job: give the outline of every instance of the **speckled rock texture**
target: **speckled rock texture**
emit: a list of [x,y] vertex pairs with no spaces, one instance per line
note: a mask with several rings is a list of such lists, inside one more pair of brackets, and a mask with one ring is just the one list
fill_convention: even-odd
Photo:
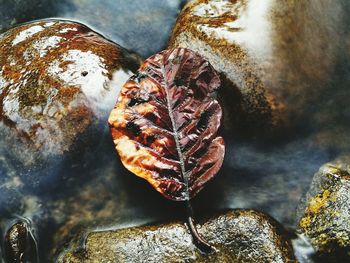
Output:
[[325,262],[350,262],[350,202],[349,198],[350,188],[350,157],[345,157],[324,165],[320,169],[315,175],[310,189],[299,208],[299,232],[303,234],[308,238],[315,249],[318,257]]
[[218,250],[208,255],[201,254],[199,250],[193,245],[191,236],[183,223],[173,223],[161,225],[151,225],[125,229],[94,232],[88,234],[84,243],[84,248],[73,251],[66,251],[59,257],[58,262],[174,262],[295,262],[290,242],[285,232],[277,222],[265,214],[251,210],[234,210],[208,219],[198,226],[199,232]]
[[[8,31],[0,36],[0,110],[1,150],[5,159],[4,166],[9,165],[13,167],[15,177],[11,178],[13,184],[22,185],[37,188],[43,184],[49,188],[55,184],[53,177],[60,178],[64,177],[69,178],[69,171],[78,166],[82,169],[88,160],[83,157],[91,156],[97,148],[106,129],[106,122],[109,112],[113,107],[121,84],[137,69],[139,61],[136,55],[131,54],[119,46],[107,40],[84,25],[67,21],[47,20],[21,25]],[[60,170],[64,165],[67,170]],[[11,172],[6,174],[11,177]]]
[[[325,3],[315,4],[305,1],[285,1],[261,0],[192,0],[184,7],[178,19],[169,42],[169,47],[186,47],[198,52],[208,59],[216,69],[222,73],[228,87],[222,90],[222,96],[225,101],[226,117],[235,128],[240,128],[246,133],[250,130],[256,135],[276,129],[276,127],[287,128],[293,127],[301,122],[316,105],[311,103],[319,102],[320,91],[326,88],[326,84],[334,67],[340,41],[336,31],[332,29],[340,20],[341,7],[339,3],[334,5]],[[314,19],[328,14],[332,19]],[[332,45],[327,45],[328,39],[332,39]]]

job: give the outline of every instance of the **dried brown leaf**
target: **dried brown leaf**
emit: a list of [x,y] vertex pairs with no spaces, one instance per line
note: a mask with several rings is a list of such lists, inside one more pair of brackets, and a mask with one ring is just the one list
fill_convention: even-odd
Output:
[[218,131],[221,124],[222,114],[222,109],[215,97],[215,91],[220,87],[220,79],[217,73],[208,62],[196,53],[187,49],[180,48],[171,50],[165,50],[147,59],[140,68],[137,74],[130,78],[125,84],[122,89],[115,107],[110,114],[109,122],[113,139],[117,150],[125,167],[136,175],[145,179],[158,191],[170,199],[180,201],[189,200],[204,187],[205,183],[212,179],[219,170],[222,164],[225,150],[223,138],[218,136]]

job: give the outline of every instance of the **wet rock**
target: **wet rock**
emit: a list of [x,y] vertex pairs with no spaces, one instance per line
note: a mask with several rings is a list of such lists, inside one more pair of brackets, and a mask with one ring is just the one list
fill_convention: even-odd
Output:
[[23,218],[18,220],[12,224],[5,234],[4,243],[4,253],[6,262],[27,263],[27,262],[34,263],[38,263],[38,258],[37,243],[32,230],[30,226],[30,221]]
[[67,21],[47,20],[22,25],[8,31],[0,36],[0,113],[1,153],[16,171],[7,171],[6,175],[12,174],[18,177],[19,184],[28,187],[38,188],[43,185],[48,188],[56,186],[56,180],[69,178],[73,171],[75,175],[83,172],[82,168],[88,164],[88,156],[93,156],[107,128],[106,122],[109,112],[113,107],[121,84],[137,69],[139,61],[136,55],[131,54],[118,45],[107,40],[84,25]]
[[[198,52],[208,59],[218,71],[222,72],[227,87],[223,89],[222,94],[225,103],[226,117],[231,125],[246,132],[250,130],[255,135],[268,131],[277,127],[289,128],[299,124],[304,120],[312,116],[311,112],[323,107],[327,99],[323,97],[321,91],[326,89],[329,82],[332,78],[340,50],[344,50],[344,46],[338,33],[334,28],[343,28],[342,7],[342,1],[336,1],[331,3],[313,3],[305,1],[236,0],[195,0],[188,3],[182,11],[173,30],[172,36],[169,42],[169,47],[186,47]],[[328,43],[332,38],[332,44]]]
[[314,176],[311,187],[305,198],[298,209],[298,213],[300,218],[299,225],[299,232],[303,234],[308,238],[315,249],[318,257],[327,262],[346,262],[350,261],[350,202],[349,198],[350,188],[350,158],[341,158],[336,161],[324,165],[320,169]]
[[85,241],[84,249],[65,252],[59,257],[58,262],[164,262],[295,262],[291,245],[284,231],[279,224],[268,216],[252,210],[235,210],[210,218],[198,226],[199,232],[212,244],[216,247],[217,251],[207,255],[201,254],[192,243],[191,236],[183,223],[173,223],[162,225],[143,226],[118,230],[111,230],[89,233]]

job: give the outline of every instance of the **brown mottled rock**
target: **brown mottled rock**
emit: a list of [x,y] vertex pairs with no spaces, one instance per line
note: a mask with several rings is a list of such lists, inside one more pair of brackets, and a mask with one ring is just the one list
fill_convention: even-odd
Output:
[[88,233],[85,241],[84,248],[65,251],[58,258],[58,262],[296,262],[293,253],[291,244],[284,231],[278,223],[267,215],[251,210],[234,210],[211,218],[198,225],[198,229],[205,239],[215,246],[217,251],[207,255],[201,253],[194,245],[190,234],[184,223],[172,223],[161,225],[150,225],[124,229]]
[[[169,42],[169,47],[185,47],[196,51],[208,59],[217,71],[222,73],[223,77],[227,82],[222,94],[225,103],[226,123],[247,131],[252,130],[253,134],[263,133],[265,128],[268,131],[277,127],[292,127],[308,117],[308,111],[312,111],[317,105],[313,104],[322,96],[320,92],[326,85],[333,73],[336,57],[341,40],[335,29],[341,20],[340,16],[341,8],[340,3],[312,3],[308,1],[237,0],[192,0],[184,7],[178,19]],[[331,38],[332,44],[328,45]]]
[[[16,175],[28,185],[37,186],[44,182],[45,186],[53,186],[56,178],[69,177],[70,170],[87,165],[86,156],[93,155],[103,136],[109,111],[113,108],[120,86],[138,67],[140,61],[136,55],[130,53],[118,45],[111,42],[82,24],[68,21],[52,20],[43,20],[22,25],[9,30],[0,36],[0,111],[1,149],[8,161],[14,163],[16,168]],[[75,170],[75,174],[81,173]]]
[[310,189],[298,210],[300,219],[299,224],[299,232],[306,236],[314,247],[318,256],[327,262],[346,262],[350,261],[350,201],[349,197],[350,189],[350,157],[345,157],[324,165],[320,169],[315,175]]

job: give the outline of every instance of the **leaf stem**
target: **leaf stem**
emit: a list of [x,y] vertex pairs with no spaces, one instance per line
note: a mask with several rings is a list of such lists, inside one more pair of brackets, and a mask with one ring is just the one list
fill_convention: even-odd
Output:
[[198,249],[202,252],[207,254],[212,252],[214,249],[211,245],[200,236],[195,225],[194,219],[194,215],[193,211],[192,206],[189,200],[187,200],[186,203],[188,226],[193,239],[194,243]]

